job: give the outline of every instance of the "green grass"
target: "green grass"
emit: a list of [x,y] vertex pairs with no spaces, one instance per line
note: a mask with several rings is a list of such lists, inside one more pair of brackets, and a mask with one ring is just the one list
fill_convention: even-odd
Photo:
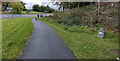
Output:
[[2,22],[2,58],[5,59],[15,59],[19,57],[20,55],[20,54],[25,46],[31,34],[33,29],[33,25],[31,21],[32,18],[14,18],[12,19],[3,19]]
[[0,19],[0,61],[2,58],[2,19]]
[[[32,11],[29,13],[28,14],[51,14],[52,13],[48,13],[40,12]],[[22,11],[22,14],[27,14],[26,12],[27,11]]]
[[58,24],[53,21],[52,20],[52,19],[43,18],[39,20],[49,25],[50,26],[61,36],[64,41],[73,52],[75,56],[79,59],[115,59],[116,57],[116,56],[109,52],[107,52],[111,49],[118,49],[118,35],[117,35],[114,33],[110,33],[108,32],[105,36],[107,37],[103,39],[98,38],[97,35],[97,31],[90,30],[89,28],[85,27],[69,27],[62,24]]

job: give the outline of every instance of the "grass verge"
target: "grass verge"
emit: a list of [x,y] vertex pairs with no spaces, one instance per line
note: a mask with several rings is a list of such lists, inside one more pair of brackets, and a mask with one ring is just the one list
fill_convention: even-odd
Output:
[[19,57],[20,56],[20,52],[22,51],[26,44],[31,34],[33,29],[33,25],[31,21],[32,18],[15,18],[13,19],[3,19],[2,22],[2,59],[15,59]]
[[118,35],[117,35],[114,33],[106,33],[105,38],[103,39],[98,38],[97,35],[97,31],[90,30],[90,28],[84,27],[76,27],[78,26],[73,27],[69,27],[62,24],[59,24],[53,21],[51,20],[53,19],[42,18],[39,20],[47,24],[53,28],[62,38],[64,41],[73,52],[75,56],[79,59],[114,59],[117,57],[108,51],[111,49],[118,49]]
[[2,19],[0,19],[0,61],[2,58]]

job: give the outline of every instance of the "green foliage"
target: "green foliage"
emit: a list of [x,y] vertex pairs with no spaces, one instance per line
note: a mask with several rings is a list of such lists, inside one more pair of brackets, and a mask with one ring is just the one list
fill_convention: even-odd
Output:
[[38,4],[34,5],[33,6],[33,11],[38,11],[39,13],[41,9],[40,8]]
[[114,38],[117,39],[112,42],[118,42],[118,37],[120,37],[119,35],[116,34],[118,33],[112,32],[106,32],[105,35],[105,39],[112,39]]
[[28,9],[26,12],[28,15],[30,13]]
[[67,19],[69,17],[67,17],[61,22],[64,24],[71,26],[77,26],[75,25],[82,26],[83,25],[83,21],[82,18],[79,18],[75,17]]
[[95,27],[100,28],[102,27],[102,24],[95,24]]
[[39,6],[38,4],[34,4],[36,5],[33,5],[33,11],[41,12],[45,12],[50,13],[54,12],[55,10],[51,8],[47,5],[48,6]]
[[27,9],[26,13],[29,14],[28,10]]
[[62,2],[60,3],[56,2],[55,5],[59,5],[60,6],[59,9],[59,11],[62,7],[63,11],[64,11],[68,9],[73,9],[74,8],[81,7],[92,4],[89,2]]
[[47,11],[46,7],[44,6],[40,6],[40,10],[41,8],[40,12],[44,12]]
[[23,11],[26,11],[27,10],[25,6],[26,4],[26,2],[25,4],[22,0],[21,3],[23,6]]
[[58,13],[59,12],[55,12],[53,15],[53,18],[56,19],[55,21],[59,18]]
[[5,8],[8,6],[4,4],[2,4],[2,9],[0,10],[5,11]]
[[11,2],[10,5],[11,8],[12,6],[13,10],[13,14],[21,14],[23,9],[23,5],[19,2]]
[[46,9],[47,10],[45,11],[50,12],[50,8],[47,4]]
[[55,11],[55,9],[51,8],[50,13],[54,13]]
[[56,19],[55,21],[59,23],[62,23],[69,26],[83,26],[84,25],[83,20],[84,22],[84,18],[80,17],[77,17],[81,15],[79,13],[75,13],[75,12],[70,11],[66,13],[65,12],[65,16],[64,14],[63,17],[61,13],[63,12],[56,14],[58,13],[54,13],[53,18],[57,18]]
[[92,6],[86,6],[82,8],[85,10],[91,10],[92,8]]
[[[117,8],[114,8],[118,6],[116,5],[118,4],[112,3],[105,3],[107,5],[114,4],[114,5],[115,7],[109,6],[108,7],[103,5],[105,4],[103,3],[101,3],[102,7],[101,5],[99,16],[98,17],[97,11],[98,13],[97,7],[98,9],[97,4],[97,3],[95,4],[87,3],[71,2],[62,2],[59,4],[60,3],[56,3],[56,5],[61,5],[62,7],[59,8],[63,8],[63,7],[63,5],[66,11],[62,12],[54,13],[53,18],[54,20],[53,21],[57,22],[57,23],[66,25],[71,26],[87,26],[92,28],[93,27],[97,28],[97,29],[102,27],[108,30],[115,31],[113,32],[118,32],[120,29],[119,24],[118,26],[118,22],[119,22],[117,17],[118,15],[118,13]],[[67,7],[70,6],[69,8]],[[78,8],[75,7],[80,7]],[[74,7],[76,8],[73,8]],[[69,10],[66,10],[67,9]]]
[[97,16],[87,16],[92,14],[81,12],[83,10],[80,11],[79,7],[78,9],[74,9],[64,12],[60,12],[56,13],[58,12],[54,13],[53,18],[56,20],[53,20],[60,24],[61,23],[62,23],[69,26],[86,26],[95,27],[99,27],[103,25],[98,24],[98,20],[97,22],[98,18]]

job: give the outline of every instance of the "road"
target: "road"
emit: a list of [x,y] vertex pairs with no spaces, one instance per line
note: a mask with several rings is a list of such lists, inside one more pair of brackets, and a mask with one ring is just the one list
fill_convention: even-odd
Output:
[[21,55],[18,59],[76,59],[73,53],[72,52],[67,46],[64,42],[57,34],[53,29],[46,24],[38,20],[33,19],[31,20],[34,26],[33,27],[33,32],[29,40],[29,41],[26,46]]
[[[37,14],[12,14],[14,15],[10,14],[0,14],[0,19],[12,18],[16,18],[25,17],[37,17]],[[43,16],[47,16],[52,15],[54,14],[43,14]]]

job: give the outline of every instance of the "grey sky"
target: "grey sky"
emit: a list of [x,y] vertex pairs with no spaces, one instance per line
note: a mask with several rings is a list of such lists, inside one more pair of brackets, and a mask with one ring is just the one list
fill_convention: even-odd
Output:
[[42,5],[47,6],[48,5],[52,8],[56,9],[57,10],[59,6],[55,5],[54,6],[50,0],[20,0],[27,4],[24,6],[28,9],[32,9],[32,6],[35,4],[39,4],[41,6]]

